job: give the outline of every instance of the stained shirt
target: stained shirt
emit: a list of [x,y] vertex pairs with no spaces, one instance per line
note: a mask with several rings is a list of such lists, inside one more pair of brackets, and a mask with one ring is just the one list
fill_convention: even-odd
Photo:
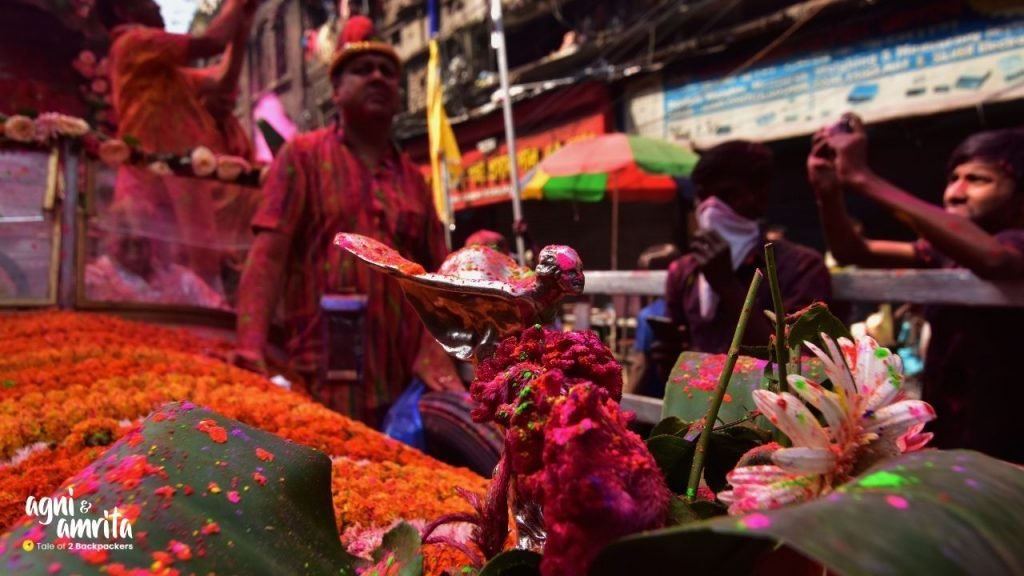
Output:
[[666,303],[664,298],[658,298],[653,302],[642,308],[637,315],[637,325],[635,333],[634,350],[638,352],[649,353],[655,340],[655,336],[654,331],[647,322],[647,318],[654,317],[662,317],[666,315]]
[[655,367],[655,360],[652,355],[652,349],[657,339],[655,332],[647,320],[653,317],[663,317],[667,315],[666,302],[664,298],[659,298],[642,308],[637,314],[634,347],[635,351],[644,354],[645,360],[645,367],[638,388],[638,393],[655,397],[663,397],[665,382],[661,379]]
[[189,269],[176,265],[157,266],[149,279],[141,277],[116,264],[110,257],[104,255],[87,265],[85,271],[86,295],[90,300],[105,302],[153,303],[167,305],[188,305],[219,309],[228,308],[223,298]]
[[332,127],[300,135],[282,147],[275,159],[264,188],[264,199],[253,220],[254,231],[271,230],[287,235],[291,243],[285,272],[283,300],[288,352],[296,370],[315,371],[323,360],[323,317],[318,303],[322,294],[350,291],[368,295],[362,391],[352,390],[349,402],[363,404],[362,409],[377,409],[392,402],[411,379],[413,364],[423,332],[422,322],[404,298],[398,282],[386,275],[374,271],[331,243],[339,232],[359,233],[385,243],[430,270],[436,270],[446,255],[443,230],[424,179],[409,159],[394,150],[382,157],[373,171],[351,151],[340,128]]
[[[1013,424],[1020,416],[1020,407],[1024,405],[1024,377],[1015,359],[1020,356],[1021,330],[1024,325],[1024,308],[962,306],[931,306],[926,311],[926,317],[931,325],[931,338],[925,360],[923,398],[936,409],[937,419],[927,427],[936,434],[933,445],[945,449],[962,448],[972,449],[1024,465],[1024,444],[1013,432]],[[936,268],[960,268],[958,264],[936,250],[926,241],[920,240],[914,245],[918,266]],[[1024,254],[1024,230],[1016,229],[1001,232],[995,236],[999,243]]]
[[[731,343],[736,326],[734,321],[721,321],[717,313],[708,318],[701,317],[697,280],[700,270],[695,257],[691,254],[687,254],[674,261],[670,267],[666,283],[666,300],[669,316],[678,324],[686,327],[691,350],[710,353],[726,353]],[[775,241],[775,249],[778,278],[786,312],[792,313],[817,301],[829,302],[832,296],[830,275],[820,254],[813,250],[785,240]],[[742,286],[748,286],[756,269],[765,269],[763,253],[759,248],[752,251],[736,271],[737,279]],[[769,285],[766,281],[761,283],[754,307],[755,312],[773,309]],[[763,345],[766,343],[745,341],[745,344]]]

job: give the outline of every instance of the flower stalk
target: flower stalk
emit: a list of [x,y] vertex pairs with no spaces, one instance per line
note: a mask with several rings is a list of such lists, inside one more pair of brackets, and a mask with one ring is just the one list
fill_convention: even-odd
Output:
[[[771,387],[773,392],[778,393],[786,391],[787,387],[787,369],[789,357],[789,349],[787,344],[784,302],[781,295],[781,288],[779,283],[773,243],[769,243],[764,246],[766,266],[775,319],[774,323],[775,331],[774,343],[776,371],[775,381]],[[789,439],[776,429],[773,435],[775,441],[784,446],[790,446]]]
[[781,294],[781,288],[779,283],[773,243],[768,243],[764,247],[767,273],[772,298],[775,318],[775,337],[774,342],[776,370],[776,381],[772,391],[777,393],[785,391],[787,379],[787,367],[789,359],[787,341],[785,331],[786,326],[784,304]]
[[710,440],[711,434],[732,375],[750,316],[754,306],[757,292],[763,279],[763,275],[760,270],[756,270],[748,290],[740,315],[731,345],[728,352],[726,363],[720,375],[714,397],[704,420],[704,427],[698,440],[691,468],[686,494],[687,501],[692,502],[696,496],[697,489],[702,473],[705,456]]

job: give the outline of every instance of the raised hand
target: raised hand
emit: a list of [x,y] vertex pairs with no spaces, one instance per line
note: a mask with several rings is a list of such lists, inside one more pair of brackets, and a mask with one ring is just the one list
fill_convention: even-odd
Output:
[[806,162],[807,177],[815,194],[819,201],[835,198],[840,194],[842,189],[835,163],[835,150],[829,146],[824,127],[812,136],[812,148]]
[[867,138],[862,120],[853,113],[844,114],[839,122],[820,131],[820,137],[827,149],[823,148],[819,150],[817,156],[821,158],[832,158],[836,176],[840,184],[854,185],[859,184],[872,173],[867,163]]
[[720,293],[725,286],[735,282],[731,257],[731,251],[729,243],[719,234],[712,230],[700,230],[695,235],[690,247],[701,271],[713,289]]

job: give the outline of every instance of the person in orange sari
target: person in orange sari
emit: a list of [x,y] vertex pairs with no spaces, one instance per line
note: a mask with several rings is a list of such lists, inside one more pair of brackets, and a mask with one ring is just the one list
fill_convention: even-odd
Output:
[[[112,29],[113,44],[110,52],[113,104],[119,120],[118,135],[122,138],[132,137],[146,152],[185,155],[198,146],[205,146],[215,153],[228,153],[227,143],[213,116],[203,102],[204,97],[219,93],[230,93],[235,89],[241,69],[245,43],[258,0],[226,0],[219,14],[201,35],[193,36],[166,32],[159,8],[152,0],[103,0],[97,4],[97,13],[103,23]],[[176,259],[188,265],[202,278],[213,286],[220,286],[221,256],[216,248],[218,240],[214,201],[216,183],[154,174],[143,167],[121,166],[118,176],[114,199],[132,198],[145,200],[166,216],[165,221],[152,223],[152,233],[182,244]],[[219,63],[200,72],[187,66],[193,61],[223,54]]]

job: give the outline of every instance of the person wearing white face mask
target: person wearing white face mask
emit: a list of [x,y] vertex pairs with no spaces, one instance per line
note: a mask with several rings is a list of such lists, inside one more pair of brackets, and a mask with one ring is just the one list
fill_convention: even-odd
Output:
[[[760,222],[770,198],[774,161],[771,151],[763,144],[736,140],[723,143],[702,153],[692,177],[700,201],[696,209],[699,228],[690,246],[691,251],[671,264],[666,285],[667,308],[673,321],[686,327],[692,350],[713,353],[724,353],[728,350],[749,283],[756,269],[765,267],[763,255],[765,232]],[[831,280],[821,255],[815,251],[785,240],[777,240],[775,246],[778,274],[786,311],[792,313],[817,301],[829,301],[831,297]],[[747,329],[744,344],[765,344],[771,333],[771,326],[762,314],[753,314]],[[755,310],[773,309],[768,283],[764,282],[757,296]]]

